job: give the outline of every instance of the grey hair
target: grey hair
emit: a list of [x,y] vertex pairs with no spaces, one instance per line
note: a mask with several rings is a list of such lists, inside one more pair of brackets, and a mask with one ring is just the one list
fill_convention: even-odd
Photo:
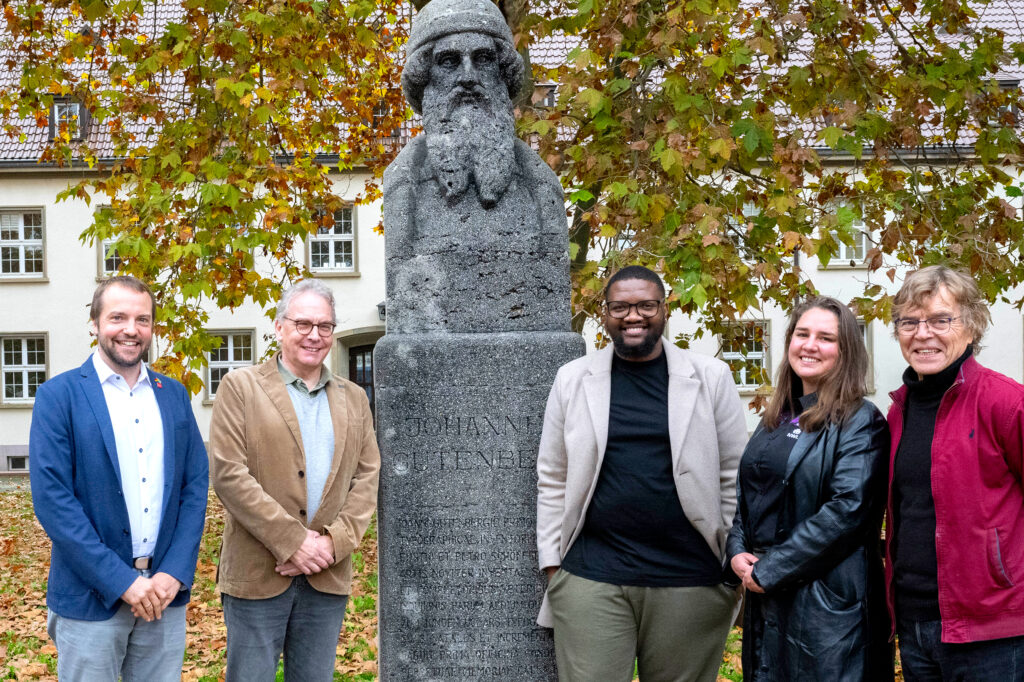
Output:
[[937,294],[940,287],[945,287],[961,310],[962,323],[971,335],[974,354],[978,354],[982,348],[981,342],[992,319],[985,300],[974,278],[963,272],[940,265],[934,265],[922,268],[907,275],[901,288],[893,299],[892,310],[893,333],[896,334],[895,322],[910,309],[923,308],[927,301]]
[[294,298],[305,293],[313,293],[326,300],[330,307],[332,316],[332,322],[337,323],[334,292],[327,285],[320,280],[314,279],[306,279],[300,281],[289,288],[282,294],[276,309],[275,321],[280,321],[287,316],[291,304]]

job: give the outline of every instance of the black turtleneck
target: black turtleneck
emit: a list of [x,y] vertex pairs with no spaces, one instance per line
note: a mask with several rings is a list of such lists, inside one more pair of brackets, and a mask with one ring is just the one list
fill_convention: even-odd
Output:
[[908,390],[904,410],[903,429],[894,464],[893,479],[895,525],[893,545],[893,558],[897,604],[896,608],[901,618],[919,621],[939,620],[937,573],[937,557],[935,545],[936,522],[931,483],[931,451],[937,415],[942,398],[955,381],[962,363],[974,352],[970,344],[962,355],[942,371],[922,378],[909,366],[902,378]]

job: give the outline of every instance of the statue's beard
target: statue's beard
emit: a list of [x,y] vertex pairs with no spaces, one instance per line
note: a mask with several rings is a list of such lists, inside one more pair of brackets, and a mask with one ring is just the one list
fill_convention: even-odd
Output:
[[494,207],[501,198],[515,174],[515,133],[510,101],[505,91],[487,92],[478,87],[471,90],[459,86],[443,93],[429,83],[423,93],[423,118],[429,162],[436,173],[444,196],[451,203],[458,202],[473,180],[476,186],[481,204],[486,208]]

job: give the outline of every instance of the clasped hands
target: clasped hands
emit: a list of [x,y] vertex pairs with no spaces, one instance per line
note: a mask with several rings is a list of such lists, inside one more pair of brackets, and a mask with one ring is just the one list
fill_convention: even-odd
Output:
[[177,595],[181,587],[180,581],[165,572],[158,572],[147,578],[139,575],[120,598],[130,605],[133,615],[149,622],[160,619],[163,612]]
[[331,537],[307,529],[307,535],[299,549],[285,562],[277,565],[274,569],[280,574],[286,576],[308,575],[320,572],[333,564],[335,559]]
[[741,580],[744,587],[751,592],[764,594],[765,590],[754,580],[753,573],[754,564],[759,560],[754,554],[744,552],[736,555],[731,561],[731,567],[734,572]]

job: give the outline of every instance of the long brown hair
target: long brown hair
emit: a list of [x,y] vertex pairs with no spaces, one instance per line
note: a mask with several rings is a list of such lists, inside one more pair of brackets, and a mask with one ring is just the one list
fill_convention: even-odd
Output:
[[[855,317],[848,307],[832,297],[816,297],[801,302],[791,312],[785,338],[785,354],[777,375],[774,392],[762,418],[762,424],[768,431],[776,428],[786,414],[800,415],[800,428],[806,431],[815,431],[830,423],[840,423],[857,409],[866,391],[867,351]],[[801,413],[798,398],[803,389],[800,379],[789,364],[788,351],[797,323],[807,311],[817,308],[833,313],[838,320],[838,356],[834,368],[819,382],[817,404]]]

